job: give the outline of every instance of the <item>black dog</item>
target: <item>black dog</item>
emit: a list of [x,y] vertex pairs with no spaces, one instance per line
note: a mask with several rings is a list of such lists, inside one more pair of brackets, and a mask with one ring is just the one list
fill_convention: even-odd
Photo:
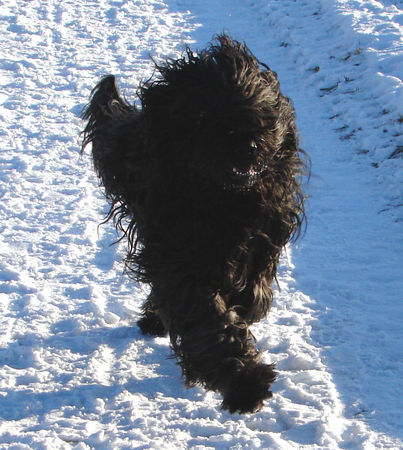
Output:
[[266,316],[272,299],[271,284],[275,276],[281,250],[291,238],[297,236],[304,218],[303,199],[299,179],[304,169],[296,133],[294,111],[290,100],[281,94],[276,74],[255,58],[246,46],[223,34],[206,50],[196,54],[187,48],[183,58],[155,66],[159,76],[142,84],[138,92],[141,109],[122,100],[112,75],[104,77],[93,91],[91,100],[82,117],[88,122],[84,132],[83,148],[91,142],[94,165],[111,205],[109,215],[128,241],[127,267],[136,279],[151,284],[151,294],[143,306],[143,315],[138,324],[144,334],[159,335],[169,334],[172,346],[188,386],[198,384],[223,395],[222,408],[241,413],[258,411],[271,395],[269,388],[275,377],[273,366],[261,363],[248,325]]

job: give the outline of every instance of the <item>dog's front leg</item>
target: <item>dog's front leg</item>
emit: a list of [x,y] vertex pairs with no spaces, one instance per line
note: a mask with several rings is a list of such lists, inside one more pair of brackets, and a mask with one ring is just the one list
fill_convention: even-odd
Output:
[[[199,384],[208,389],[219,392],[223,397],[222,408],[234,412],[244,413],[258,411],[263,405],[263,401],[271,397],[269,388],[275,377],[273,366],[259,363],[259,353],[255,347],[253,337],[249,330],[247,323],[241,319],[233,308],[227,308],[224,300],[219,294],[209,295],[197,294],[197,289],[193,289],[196,294],[192,298],[186,295],[181,296],[179,290],[176,290],[174,301],[166,301],[159,299],[159,313],[170,334],[171,344],[188,386]],[[181,293],[189,292],[189,288]]]
[[229,294],[227,304],[228,302],[229,307],[233,307],[246,323],[250,325],[259,321],[268,314],[273,298],[272,290],[270,284],[272,280],[268,277],[260,277],[257,282],[253,280],[248,282],[245,288],[241,291]]

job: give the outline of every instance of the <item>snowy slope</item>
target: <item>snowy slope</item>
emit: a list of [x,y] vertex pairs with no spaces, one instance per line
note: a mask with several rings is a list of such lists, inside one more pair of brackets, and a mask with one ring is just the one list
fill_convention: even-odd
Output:
[[[242,0],[202,1],[190,0],[101,0],[97,1],[7,0],[0,3],[0,198],[0,448],[95,449],[138,448],[311,448],[402,448],[402,332],[402,252],[401,231],[402,141],[402,2],[366,0]],[[245,416],[231,415],[218,409],[220,398],[201,389],[184,389],[166,338],[144,339],[134,326],[141,301],[147,294],[147,286],[137,286],[121,273],[124,245],[110,246],[116,237],[111,225],[98,227],[106,208],[88,157],[79,157],[80,112],[97,80],[106,73],[115,73],[129,100],[138,82],[151,74],[150,54],[156,58],[179,55],[185,42],[200,48],[225,28],[237,39],[245,40],[258,57],[278,72],[285,93],[294,99],[303,147],[312,155],[308,230],[303,240],[284,254],[275,304],[268,318],[253,328],[265,359],[276,362],[281,375],[274,386],[274,397],[259,414]]]

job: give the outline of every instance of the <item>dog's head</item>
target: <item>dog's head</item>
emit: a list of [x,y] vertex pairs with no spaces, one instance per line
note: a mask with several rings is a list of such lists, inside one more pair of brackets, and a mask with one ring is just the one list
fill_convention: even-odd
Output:
[[181,173],[202,186],[221,186],[224,190],[234,192],[247,192],[266,185],[271,177],[278,177],[277,173],[285,163],[285,159],[293,159],[298,151],[296,131],[294,125],[294,111],[290,101],[281,94],[277,75],[256,59],[246,46],[224,34],[217,37],[217,42],[207,49],[196,54],[187,48],[184,58],[168,61],[162,65],[156,65],[161,76],[155,80],[144,84],[139,91],[145,124],[148,129],[147,135],[160,153],[160,159],[170,158],[168,167],[172,171],[173,157]]

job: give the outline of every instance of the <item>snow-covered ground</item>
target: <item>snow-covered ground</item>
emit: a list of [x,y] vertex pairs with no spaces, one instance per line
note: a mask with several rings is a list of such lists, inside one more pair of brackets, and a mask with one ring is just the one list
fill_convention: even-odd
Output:
[[[0,10],[0,447],[17,449],[248,448],[283,449],[402,448],[402,277],[402,204],[403,4],[402,0],[202,0],[65,0],[2,0]],[[253,328],[265,359],[276,362],[280,373],[274,388],[274,397],[259,414],[242,416],[219,411],[220,397],[198,388],[184,389],[166,338],[145,339],[135,326],[140,303],[147,294],[147,286],[138,286],[121,273],[124,244],[111,246],[116,236],[111,224],[97,227],[107,209],[88,156],[79,157],[81,121],[78,116],[96,82],[106,73],[115,73],[126,96],[132,99],[137,83],[151,74],[150,57],[178,56],[186,43],[200,49],[223,28],[248,44],[258,57],[278,72],[284,92],[295,101],[302,144],[312,158],[312,174],[309,186],[308,231],[302,240],[284,254],[279,279],[281,288],[269,317]]]

